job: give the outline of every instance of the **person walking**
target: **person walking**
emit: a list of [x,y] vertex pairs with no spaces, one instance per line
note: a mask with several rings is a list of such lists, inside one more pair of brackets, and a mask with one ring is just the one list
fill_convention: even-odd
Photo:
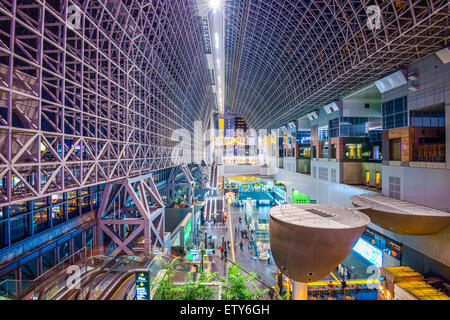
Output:
[[330,280],[327,286],[328,286],[329,291],[331,296],[334,296],[334,286],[331,280]]
[[224,258],[226,263],[227,257],[227,250],[225,248],[224,254]]
[[243,251],[243,245],[242,240],[239,245],[240,246],[240,250]]
[[223,260],[224,254],[224,250],[223,246],[220,246],[221,258],[221,260]]
[[240,218],[239,216],[239,224],[241,224],[242,220],[241,216]]
[[344,292],[345,294],[345,290],[347,286],[347,284],[345,280],[345,278],[344,278],[341,283],[342,287],[343,294]]

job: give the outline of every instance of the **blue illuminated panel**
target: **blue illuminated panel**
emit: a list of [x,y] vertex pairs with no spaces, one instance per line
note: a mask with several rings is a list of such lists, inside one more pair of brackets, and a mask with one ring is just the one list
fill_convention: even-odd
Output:
[[382,251],[369,244],[361,239],[359,239],[353,248],[354,251],[358,253],[367,260],[373,264],[377,265],[378,267],[382,267]]

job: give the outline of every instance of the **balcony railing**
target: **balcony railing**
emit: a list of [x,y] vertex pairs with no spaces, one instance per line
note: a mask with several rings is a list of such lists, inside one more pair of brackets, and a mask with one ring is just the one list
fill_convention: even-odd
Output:
[[414,160],[422,162],[446,162],[446,154],[445,143],[437,143],[435,144],[428,144],[416,145],[414,148]]

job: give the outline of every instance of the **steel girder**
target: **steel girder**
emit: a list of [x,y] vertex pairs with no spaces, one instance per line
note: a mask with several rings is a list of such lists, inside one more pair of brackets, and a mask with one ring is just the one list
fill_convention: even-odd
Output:
[[[170,173],[168,181],[167,196],[167,207],[171,207],[176,203],[184,203],[187,207],[191,207],[192,204],[194,179],[187,165],[183,165],[179,166],[173,167]],[[186,198],[183,197],[183,190],[185,190]]]
[[195,182],[202,188],[204,188],[206,185],[207,179],[207,175],[206,177],[205,172],[201,165],[197,163],[192,163],[194,164],[189,164],[188,167],[193,177]]
[[[142,255],[142,249],[144,255],[149,256],[152,252],[164,250],[165,244],[165,224],[164,205],[160,195],[150,175],[134,178],[124,179],[106,184],[97,216],[98,228],[98,238],[99,249],[103,250],[102,254],[108,254],[112,256],[116,256],[122,253],[129,255]],[[109,243],[104,243],[104,234],[110,239]]]
[[[178,142],[172,140],[172,133],[179,128],[186,129],[194,136],[194,121],[202,121],[202,131],[207,128],[213,100],[198,18],[192,1],[82,0],[0,0],[0,182],[0,207],[97,184],[146,174],[154,170],[169,167],[181,163],[173,149]],[[74,12],[79,15],[79,26],[72,26]]]
[[[428,55],[447,45],[450,33],[449,13],[450,5],[448,0],[359,1],[343,0],[324,1],[310,0],[225,0],[225,50],[226,90],[225,105],[245,119],[253,129],[276,128],[365,86],[385,75]],[[378,5],[381,13],[380,29],[369,28],[367,9],[369,5]]]

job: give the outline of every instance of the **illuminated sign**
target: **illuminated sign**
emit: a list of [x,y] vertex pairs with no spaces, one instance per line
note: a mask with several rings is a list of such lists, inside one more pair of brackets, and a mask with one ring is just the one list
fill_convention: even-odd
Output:
[[382,251],[379,250],[373,246],[366,242],[361,239],[359,239],[353,248],[354,251],[358,253],[367,260],[373,264],[377,265],[377,267],[382,267]]
[[135,282],[136,300],[150,300],[150,289],[149,272],[147,271],[140,271],[135,274]]
[[300,143],[303,144],[310,144],[311,142],[311,137],[302,137]]
[[186,244],[187,240],[188,240],[191,233],[191,228],[192,228],[191,224],[192,224],[190,219],[189,221],[186,225],[184,231],[184,244]]

